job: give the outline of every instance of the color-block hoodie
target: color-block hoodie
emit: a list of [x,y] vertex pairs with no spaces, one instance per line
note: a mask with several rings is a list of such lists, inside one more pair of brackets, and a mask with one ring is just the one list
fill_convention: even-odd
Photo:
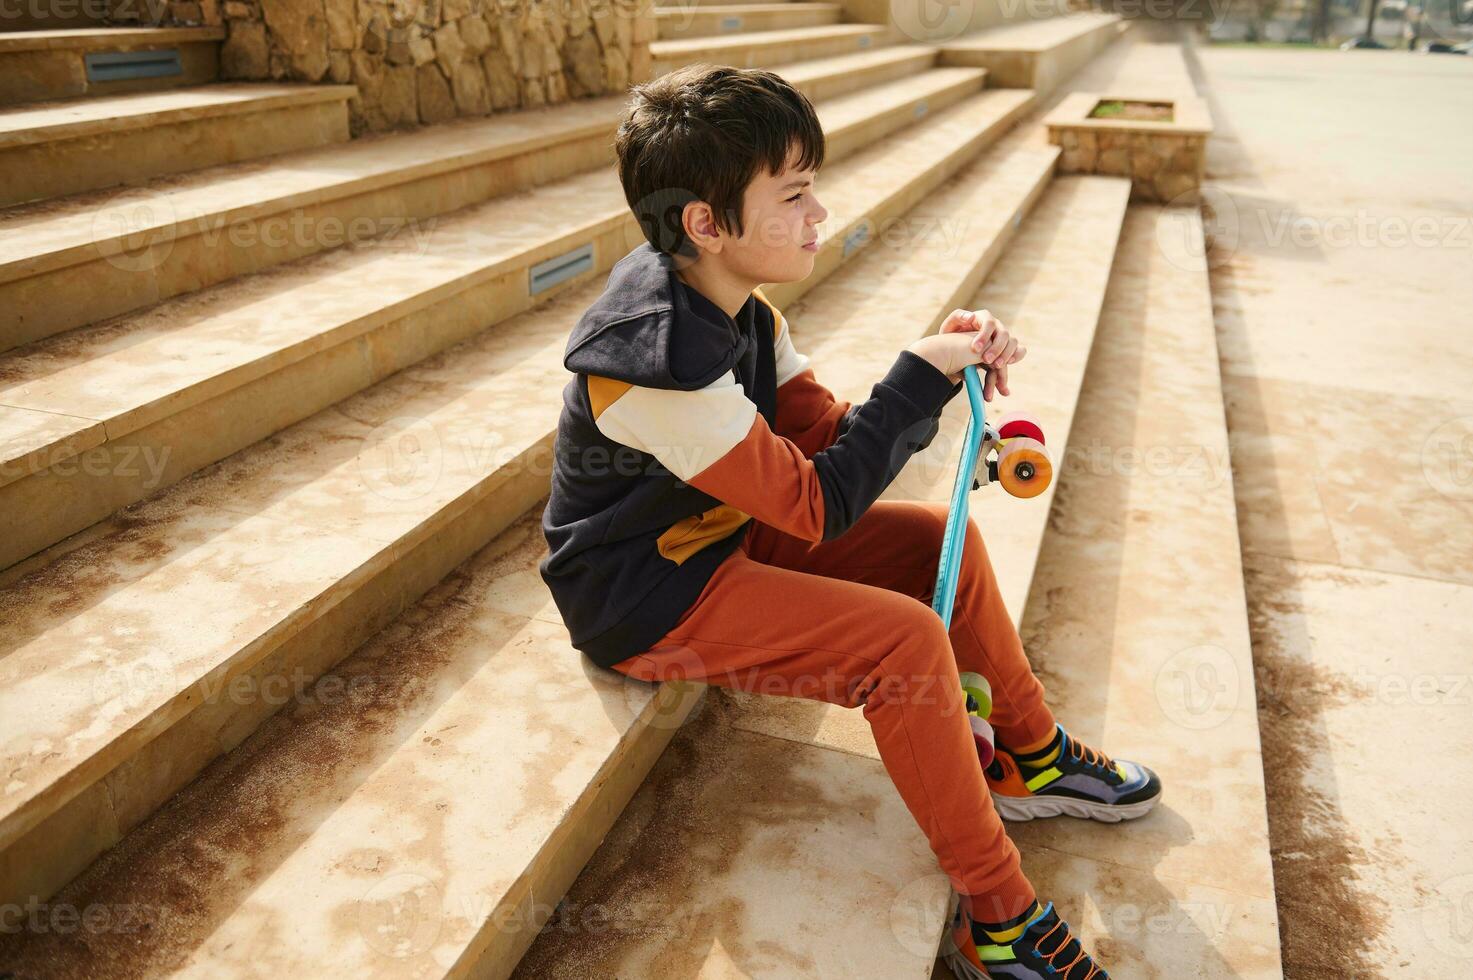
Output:
[[961,388],[922,357],[905,348],[868,399],[856,405],[839,400],[816,379],[807,356],[796,351],[783,315],[756,289],[733,318],[676,275],[670,258],[644,242],[613,265],[605,291],[577,322],[567,343],[564,365],[576,375],[566,384],[555,442],[551,494],[541,520],[550,553],[538,565],[578,649],[605,668],[648,649],[663,637],[694,602],[718,565],[738,548],[752,519],[813,543],[838,537],[868,509],[913,454],[934,438],[941,409]]

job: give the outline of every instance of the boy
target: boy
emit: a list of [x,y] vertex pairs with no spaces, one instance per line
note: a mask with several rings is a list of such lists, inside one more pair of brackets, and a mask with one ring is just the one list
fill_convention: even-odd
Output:
[[[563,363],[576,374],[564,390],[550,500],[541,521],[550,551],[539,567],[579,650],[599,665],[648,682],[681,678],[732,687],[760,686],[864,710],[886,768],[960,897],[948,959],[961,977],[1105,978],[1049,904],[1038,900],[1000,821],[1070,813],[1109,821],[1140,816],[1160,798],[1155,773],[1087,748],[1053,720],[998,591],[978,527],[969,521],[951,630],[930,607],[947,510],[945,503],[877,500],[913,453],[928,445],[968,363],[988,366],[985,398],[1008,393],[1006,369],[1026,352],[987,311],[956,311],[936,333],[910,343],[862,403],[837,402],[793,344],[783,315],[761,294],[760,283],[798,281],[811,273],[824,211],[813,192],[825,140],[809,100],[770,71],[692,65],[635,88],[616,140],[620,180],[648,239],[614,264],[604,293],[574,326]],[[976,670],[992,683],[998,757],[984,775],[977,759],[958,674]]]

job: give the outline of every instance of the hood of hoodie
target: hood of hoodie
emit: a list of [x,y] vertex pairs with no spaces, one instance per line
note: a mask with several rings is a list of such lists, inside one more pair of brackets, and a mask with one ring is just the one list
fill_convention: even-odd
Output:
[[735,319],[676,275],[673,259],[645,241],[613,265],[604,292],[582,315],[569,336],[563,364],[571,372],[609,377],[650,388],[691,390],[703,387],[735,368],[753,341],[753,320],[757,299],[750,295]]

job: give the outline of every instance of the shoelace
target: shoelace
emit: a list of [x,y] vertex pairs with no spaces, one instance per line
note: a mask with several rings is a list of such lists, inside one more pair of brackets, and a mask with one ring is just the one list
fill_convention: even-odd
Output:
[[[1045,963],[1054,971],[1071,980],[1092,980],[1103,975],[1102,971],[1094,964],[1084,952],[1083,945],[1075,940],[1064,921],[1060,918],[1038,941],[1035,947],[1041,954],[1045,941],[1062,929],[1058,944],[1052,952],[1043,957]],[[1067,947],[1072,940],[1078,948],[1075,957],[1060,969],[1054,961]],[[1077,966],[1083,964],[1088,968],[1082,977],[1074,978],[1070,977],[1070,972]]]
[[1102,752],[1085,745],[1071,736],[1068,739],[1070,756],[1081,761],[1088,765],[1114,770],[1116,766],[1115,762]]

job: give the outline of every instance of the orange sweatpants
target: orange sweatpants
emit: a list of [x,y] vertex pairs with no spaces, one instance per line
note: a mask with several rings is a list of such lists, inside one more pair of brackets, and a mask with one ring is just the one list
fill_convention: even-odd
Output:
[[944,502],[879,500],[840,538],[814,544],[753,520],[739,549],[720,565],[695,602],[662,640],[613,668],[643,681],[685,679],[762,693],[809,698],[864,710],[884,765],[958,894],[970,897],[988,921],[1003,921],[1025,911],[1035,896],[988,793],[973,741],[957,674],[974,670],[989,679],[995,699],[991,719],[1001,743],[1015,747],[1043,741],[1054,730],[1054,720],[1000,594],[978,527],[969,519],[951,629],[930,609],[947,515]]

